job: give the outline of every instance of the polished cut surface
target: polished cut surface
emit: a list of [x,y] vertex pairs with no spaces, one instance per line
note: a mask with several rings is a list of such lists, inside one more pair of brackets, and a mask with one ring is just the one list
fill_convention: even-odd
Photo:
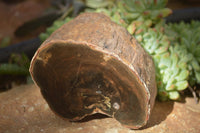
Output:
[[155,70],[153,62],[151,58],[132,36],[122,27],[114,23],[106,15],[95,13],[83,13],[73,20],[65,24],[51,35],[41,46],[36,53],[32,60],[30,71],[35,82],[40,88],[42,94],[52,110],[61,117],[74,121],[80,120],[89,115],[100,113],[116,118],[121,124],[127,127],[135,129],[144,126],[149,118],[150,113],[153,106],[157,90],[155,79]]

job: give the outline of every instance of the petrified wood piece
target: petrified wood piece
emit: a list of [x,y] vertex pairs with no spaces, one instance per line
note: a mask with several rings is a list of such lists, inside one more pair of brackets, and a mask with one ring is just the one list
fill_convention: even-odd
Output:
[[85,13],[80,15],[73,20],[65,24],[51,35],[40,47],[35,54],[32,60],[30,70],[32,76],[36,84],[40,87],[42,95],[46,100],[52,110],[58,115],[71,121],[77,121],[89,115],[96,113],[102,113],[115,118],[117,120],[123,125],[130,128],[136,129],[146,124],[153,106],[157,90],[155,79],[155,70],[153,62],[151,58],[131,35],[127,31],[127,30],[111,21],[108,17],[102,14],[94,13]]

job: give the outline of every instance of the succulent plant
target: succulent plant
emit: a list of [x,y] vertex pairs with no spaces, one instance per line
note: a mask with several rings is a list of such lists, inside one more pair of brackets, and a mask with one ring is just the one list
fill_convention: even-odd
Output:
[[140,38],[138,40],[148,53],[153,57],[156,68],[156,74],[158,91],[158,95],[159,99],[164,100],[168,99],[176,100],[180,97],[178,91],[184,90],[188,87],[188,83],[187,79],[188,79],[189,72],[186,68],[185,60],[181,60],[184,59],[177,54],[177,53],[181,46],[177,45],[176,46],[176,47],[171,46],[170,43],[169,39],[164,33],[164,31],[160,31],[152,28],[149,28],[138,34],[136,29],[136,38]]
[[131,22],[134,20],[142,20],[140,21],[152,20],[153,23],[157,23],[158,21],[162,20],[162,18],[167,16],[171,13],[172,13],[171,9],[167,8],[165,8],[166,4],[167,4],[167,0],[123,0],[118,2],[118,8],[121,9],[122,12],[124,16],[124,20],[125,19],[130,22]]
[[27,75],[28,77],[29,73],[29,69],[30,61],[28,57],[24,54],[15,54],[13,53],[10,58],[10,62],[8,63],[4,63],[0,64],[0,75]]
[[[181,91],[187,88],[189,84],[188,81],[190,72],[186,63],[192,60],[192,54],[188,55],[187,51],[184,51],[184,46],[177,45],[173,45],[170,39],[173,39],[167,34],[165,32],[165,21],[161,18],[170,14],[171,10],[165,7],[166,1],[136,1],[138,0],[132,1],[133,5],[131,5],[131,2],[125,0],[122,7],[127,9],[123,10],[125,15],[128,10],[128,15],[131,11],[134,15],[136,12],[140,14],[136,17],[130,19],[128,16],[128,19],[131,22],[127,28],[128,31],[136,37],[136,38],[150,55],[153,57],[156,68],[156,74],[158,90],[158,98],[161,100],[165,100],[169,99],[176,100],[180,97],[179,91]],[[138,6],[136,7],[137,3],[141,6],[138,10]],[[174,36],[172,34],[169,35]],[[158,13],[161,12],[161,14]]]
[[178,45],[182,48],[180,49],[178,54],[181,55],[187,55],[190,59],[184,62],[188,63],[187,64],[187,68],[190,72],[190,76],[189,81],[191,85],[193,85],[197,83],[200,83],[200,36],[199,38],[200,30],[200,22],[198,21],[193,21],[189,24],[182,22],[178,24],[169,24],[165,26],[166,30],[166,34],[169,36],[171,41],[172,41],[172,45]]
[[96,9],[97,8],[104,8],[110,6],[112,6],[114,1],[116,0],[86,0],[85,3],[87,7],[88,5],[88,7]]

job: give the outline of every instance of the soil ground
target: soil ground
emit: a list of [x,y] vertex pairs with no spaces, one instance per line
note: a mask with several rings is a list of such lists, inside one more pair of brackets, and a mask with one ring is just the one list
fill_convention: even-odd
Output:
[[0,132],[5,133],[34,133],[38,132],[51,133],[111,133],[200,133],[200,104],[196,104],[192,98],[186,98],[185,101],[179,102],[167,101],[169,102],[160,102],[156,101],[154,108],[151,115],[149,123],[144,128],[137,130],[131,130],[122,126],[114,119],[99,115],[94,116],[89,118],[82,122],[76,123],[67,121],[62,119],[53,113],[49,108],[47,104],[41,95],[40,91],[34,84],[28,85],[20,86],[6,92],[0,93]]

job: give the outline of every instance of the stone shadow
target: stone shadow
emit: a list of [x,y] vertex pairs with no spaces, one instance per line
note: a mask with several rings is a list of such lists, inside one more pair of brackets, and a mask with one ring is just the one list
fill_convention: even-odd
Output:
[[154,126],[159,124],[166,119],[168,115],[172,112],[174,104],[174,102],[172,101],[167,101],[163,102],[159,101],[156,100],[154,107],[151,113],[150,118],[147,124],[148,125],[146,125],[143,127],[139,129],[146,129]]

